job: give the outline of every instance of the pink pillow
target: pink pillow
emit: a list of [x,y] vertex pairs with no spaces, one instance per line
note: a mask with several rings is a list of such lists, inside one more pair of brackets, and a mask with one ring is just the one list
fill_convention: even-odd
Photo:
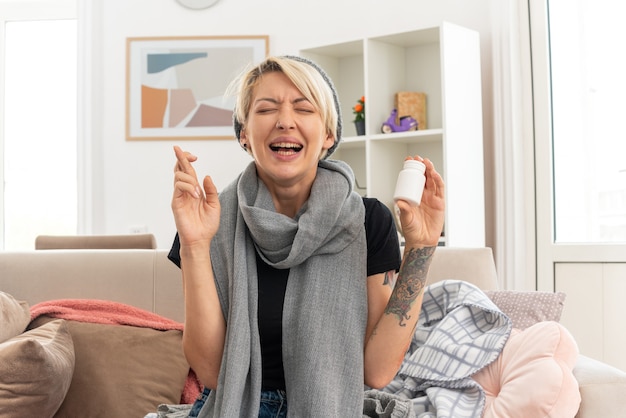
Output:
[[571,334],[559,323],[550,321],[536,323],[523,331],[514,329],[501,354],[495,362],[472,376],[484,389],[487,397],[483,418],[507,417],[512,418],[574,417],[578,411],[581,400],[578,384],[572,371],[578,356],[578,348]]

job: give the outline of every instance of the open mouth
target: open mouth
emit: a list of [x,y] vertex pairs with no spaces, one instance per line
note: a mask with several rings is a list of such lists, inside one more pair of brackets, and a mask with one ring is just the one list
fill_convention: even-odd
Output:
[[300,152],[304,148],[300,144],[284,142],[285,143],[275,143],[270,145],[271,150],[278,153],[285,154],[291,154]]

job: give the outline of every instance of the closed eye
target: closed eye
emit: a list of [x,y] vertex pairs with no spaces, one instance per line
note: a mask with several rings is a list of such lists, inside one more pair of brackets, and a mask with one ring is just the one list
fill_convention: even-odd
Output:
[[258,108],[260,109],[256,109],[256,113],[260,114],[264,114],[274,112],[278,109],[275,108]]
[[305,98],[301,98],[297,99],[293,102],[295,110],[300,112],[307,113],[315,113],[316,111],[313,105]]

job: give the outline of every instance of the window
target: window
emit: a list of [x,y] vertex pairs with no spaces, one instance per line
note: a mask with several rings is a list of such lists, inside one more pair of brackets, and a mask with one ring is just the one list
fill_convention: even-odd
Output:
[[574,0],[570,1],[548,1],[550,50],[553,145],[554,194],[554,240],[558,243],[626,243],[626,138],[623,125],[626,113],[626,55],[620,52],[619,40],[626,39],[626,5],[612,0]]
[[3,149],[3,171],[0,175],[4,184],[3,194],[0,198],[3,236],[0,248],[11,250],[33,249],[35,237],[40,234],[75,234],[77,230],[77,25],[76,19],[56,20],[16,20],[4,22],[4,55],[2,62],[4,81],[0,88],[3,98],[3,129],[0,135],[0,143]]
[[[558,288],[556,273],[559,263],[626,263],[626,257],[626,140],[621,127],[626,104],[623,99],[626,89],[624,78],[626,60],[615,45],[626,35],[626,28],[622,23],[626,15],[626,6],[607,0],[574,0],[565,2],[557,0],[528,0],[532,84],[532,127],[534,134],[534,173],[535,184],[536,283],[539,290],[553,290]],[[589,277],[593,289],[602,292],[602,277]]]

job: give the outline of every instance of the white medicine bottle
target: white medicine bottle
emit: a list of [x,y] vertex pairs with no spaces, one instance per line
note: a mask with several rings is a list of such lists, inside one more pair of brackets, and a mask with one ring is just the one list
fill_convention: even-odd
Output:
[[422,195],[425,182],[425,164],[420,161],[412,159],[408,159],[404,161],[403,170],[399,173],[394,194],[394,201],[400,200],[404,200],[415,206],[420,205]]

